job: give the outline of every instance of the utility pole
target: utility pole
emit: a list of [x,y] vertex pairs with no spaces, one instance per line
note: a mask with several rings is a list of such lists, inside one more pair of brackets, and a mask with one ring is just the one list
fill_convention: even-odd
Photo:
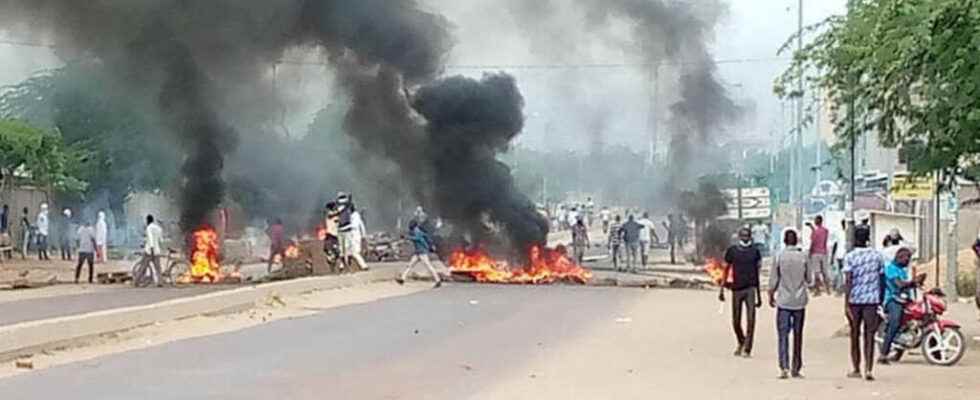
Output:
[[647,167],[652,168],[656,163],[657,146],[659,138],[657,114],[657,100],[659,89],[659,75],[660,63],[653,63],[649,68],[649,75],[648,90],[649,94],[648,129],[650,133],[650,138],[648,162]]
[[816,147],[816,182],[819,183],[822,179],[822,148],[821,126],[822,102],[815,95],[814,100],[816,106],[815,127],[816,139],[815,143]]
[[[797,100],[796,117],[796,163],[797,172],[795,176],[797,182],[792,182],[797,189],[796,220],[795,224],[797,229],[801,229],[802,219],[802,203],[804,198],[802,161],[803,151],[803,100],[804,82],[802,72],[797,83],[799,96]],[[801,53],[803,48],[803,0],[798,0],[798,22],[797,45],[797,54]]]

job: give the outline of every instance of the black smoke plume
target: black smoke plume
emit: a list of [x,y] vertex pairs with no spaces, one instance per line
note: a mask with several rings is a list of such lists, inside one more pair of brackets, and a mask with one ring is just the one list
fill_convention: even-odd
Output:
[[418,199],[451,222],[479,238],[488,220],[504,228],[512,245],[523,246],[544,241],[548,229],[527,198],[515,190],[509,169],[495,158],[523,127],[523,100],[513,79],[505,75],[488,75],[480,81],[458,77],[437,80],[452,44],[448,22],[440,15],[422,10],[415,0],[218,0],[204,1],[170,0],[152,1],[5,0],[0,3],[0,27],[52,38],[65,57],[90,57],[104,64],[118,84],[136,99],[155,99],[156,114],[185,155],[181,198],[181,225],[186,231],[203,222],[224,198],[224,158],[233,152],[241,131],[275,131],[254,125],[271,124],[280,107],[266,75],[288,49],[325,50],[350,101],[344,129],[367,152],[394,162]]

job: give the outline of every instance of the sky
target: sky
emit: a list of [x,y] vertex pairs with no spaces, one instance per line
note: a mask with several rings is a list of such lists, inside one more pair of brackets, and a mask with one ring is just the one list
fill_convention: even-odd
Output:
[[[596,145],[626,145],[642,150],[648,143],[651,110],[664,119],[662,107],[671,101],[669,82],[661,82],[661,90],[652,89],[649,69],[630,67],[604,68],[564,68],[568,65],[635,64],[641,61],[622,47],[599,40],[583,41],[573,52],[551,53],[546,40],[559,40],[563,38],[545,38],[544,44],[527,39],[529,30],[537,27],[521,26],[501,0],[421,0],[428,8],[443,13],[453,24],[457,41],[445,73],[477,76],[486,71],[504,70],[516,75],[525,97],[527,122],[519,143],[530,147],[580,151]],[[733,131],[739,136],[772,139],[787,131],[791,121],[789,111],[772,93],[772,81],[786,67],[789,54],[777,55],[777,50],[797,28],[797,0],[728,0],[728,12],[722,19],[711,47],[722,81],[739,103],[755,109]],[[290,131],[303,131],[316,111],[329,103],[330,95],[316,95],[329,90],[329,73],[318,66],[294,66],[280,66],[278,77],[292,99],[305,99],[290,102]],[[0,86],[16,83],[41,70],[59,66],[60,60],[48,49],[0,42]],[[843,12],[846,0],[804,0],[804,24],[808,25]],[[7,34],[0,39],[15,41],[34,40]],[[627,27],[613,27],[614,33],[628,31]],[[616,37],[628,41],[629,34]],[[688,0],[696,4],[706,0]],[[554,66],[550,68],[536,68],[542,65]],[[651,93],[656,96],[651,104]]]

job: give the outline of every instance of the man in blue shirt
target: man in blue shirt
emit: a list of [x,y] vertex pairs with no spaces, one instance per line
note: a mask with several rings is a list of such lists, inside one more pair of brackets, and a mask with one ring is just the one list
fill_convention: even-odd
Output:
[[433,248],[432,240],[429,235],[425,232],[417,221],[414,220],[410,222],[408,234],[408,239],[412,242],[414,250],[414,254],[410,259],[409,264],[400,277],[395,280],[399,284],[403,284],[408,278],[409,274],[418,263],[424,264],[429,271],[434,281],[434,287],[439,288],[442,284],[441,278],[433,266],[430,260],[429,255]]
[[895,259],[888,264],[885,269],[885,310],[887,314],[887,322],[885,334],[878,363],[885,365],[890,363],[889,357],[893,342],[900,328],[901,321],[904,311],[904,302],[901,297],[902,291],[924,281],[926,275],[920,274],[915,281],[909,279],[907,267],[910,263],[912,252],[908,247],[902,247],[896,253]]
[[869,381],[874,380],[872,372],[874,363],[874,336],[880,323],[877,311],[881,298],[883,287],[880,277],[884,269],[884,257],[876,250],[869,247],[870,237],[870,229],[864,226],[857,226],[854,234],[855,248],[844,258],[845,290],[846,297],[845,311],[850,327],[851,358],[853,369],[847,376],[853,378],[861,378],[861,365],[862,353],[861,348],[862,328],[863,333],[865,369],[864,378]]

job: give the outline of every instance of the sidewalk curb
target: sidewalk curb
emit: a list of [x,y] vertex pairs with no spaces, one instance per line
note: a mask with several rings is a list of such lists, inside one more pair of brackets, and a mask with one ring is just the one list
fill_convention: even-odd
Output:
[[268,283],[159,302],[151,304],[99,311],[78,315],[26,322],[0,327],[0,360],[7,360],[82,338],[148,325],[156,322],[167,321],[216,312],[253,303],[273,295],[288,296],[319,290],[327,290],[361,285],[394,279],[401,271],[397,268],[386,267],[349,275],[303,278],[294,280]]

